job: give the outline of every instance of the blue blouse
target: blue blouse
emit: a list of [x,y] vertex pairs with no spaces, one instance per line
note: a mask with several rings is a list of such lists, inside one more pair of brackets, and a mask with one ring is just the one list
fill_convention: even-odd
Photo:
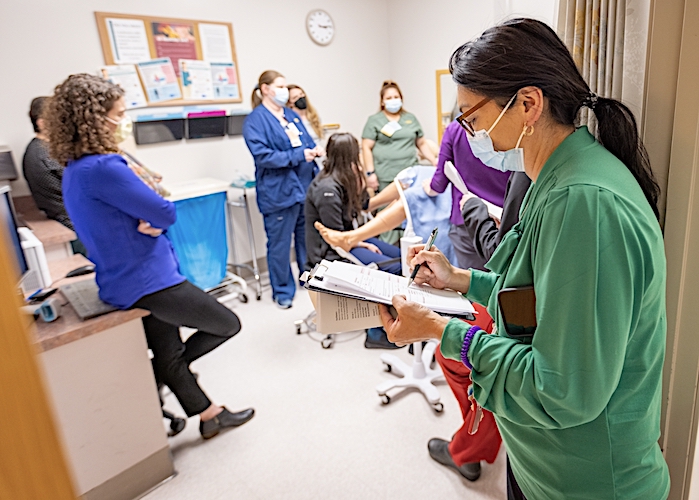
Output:
[[142,297],[183,282],[185,278],[178,272],[179,264],[170,241],[163,235],[153,237],[137,232],[140,218],[157,228],[166,229],[176,221],[175,205],[158,195],[133,173],[119,154],[85,156],[68,164],[63,177],[63,195],[65,205],[79,238],[87,249],[89,258],[95,265],[96,277],[102,300],[122,309],[127,309]]

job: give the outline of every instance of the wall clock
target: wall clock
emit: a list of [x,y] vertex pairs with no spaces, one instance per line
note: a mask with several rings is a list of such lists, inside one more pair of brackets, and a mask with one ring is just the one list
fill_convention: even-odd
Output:
[[330,44],[334,37],[335,31],[334,22],[328,13],[321,9],[315,9],[308,13],[306,20],[306,27],[309,35],[313,41],[319,45],[324,46]]

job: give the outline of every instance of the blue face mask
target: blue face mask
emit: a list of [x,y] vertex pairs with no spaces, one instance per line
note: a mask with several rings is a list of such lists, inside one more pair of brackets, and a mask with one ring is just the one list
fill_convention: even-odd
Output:
[[401,110],[402,106],[402,99],[398,98],[394,98],[390,99],[386,99],[384,102],[385,109],[390,113],[397,113]]
[[289,92],[288,88],[284,87],[278,87],[274,89],[274,94],[271,99],[278,105],[282,107],[285,106],[288,101],[289,97]]
[[517,93],[510,100],[491,127],[487,131],[483,129],[475,132],[473,137],[468,134],[468,140],[473,154],[483,163],[489,167],[504,172],[508,171],[521,172],[525,171],[523,153],[523,149],[519,147],[521,141],[527,129],[525,125],[514,149],[503,151],[495,151],[490,134],[507,110],[516,99]]

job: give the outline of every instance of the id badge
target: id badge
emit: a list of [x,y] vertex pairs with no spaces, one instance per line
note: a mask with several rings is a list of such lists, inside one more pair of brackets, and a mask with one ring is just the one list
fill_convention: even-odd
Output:
[[289,122],[285,127],[285,131],[291,143],[292,147],[296,148],[302,146],[303,144],[300,138],[301,133],[300,131],[293,122]]
[[390,138],[394,135],[394,133],[401,129],[403,127],[397,122],[389,121],[380,131],[381,133]]

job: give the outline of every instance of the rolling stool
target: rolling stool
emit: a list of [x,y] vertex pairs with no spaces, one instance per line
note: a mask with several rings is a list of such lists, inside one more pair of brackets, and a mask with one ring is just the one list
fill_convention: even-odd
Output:
[[247,189],[255,188],[256,184],[255,180],[241,178],[231,182],[231,187],[242,189],[243,193],[236,201],[228,199],[227,203],[228,207],[243,208],[245,213],[246,222],[252,260],[252,265],[238,262],[234,239],[233,238],[233,225],[231,213],[228,214],[229,234],[233,240],[231,243],[231,249],[233,256],[233,263],[228,265],[229,269],[235,269],[244,268],[253,273],[254,278],[256,285],[256,300],[261,300],[262,288],[257,259],[252,222],[249,208],[247,194]]
[[383,354],[379,357],[384,364],[386,371],[395,373],[399,378],[385,381],[379,384],[376,389],[384,405],[389,404],[391,399],[387,392],[395,388],[416,388],[423,394],[428,402],[437,413],[443,412],[444,407],[440,399],[440,394],[433,382],[444,381],[444,374],[439,366],[431,367],[434,353],[439,343],[435,340],[429,340],[423,350],[422,342],[413,342],[414,359],[412,367],[393,354]]

